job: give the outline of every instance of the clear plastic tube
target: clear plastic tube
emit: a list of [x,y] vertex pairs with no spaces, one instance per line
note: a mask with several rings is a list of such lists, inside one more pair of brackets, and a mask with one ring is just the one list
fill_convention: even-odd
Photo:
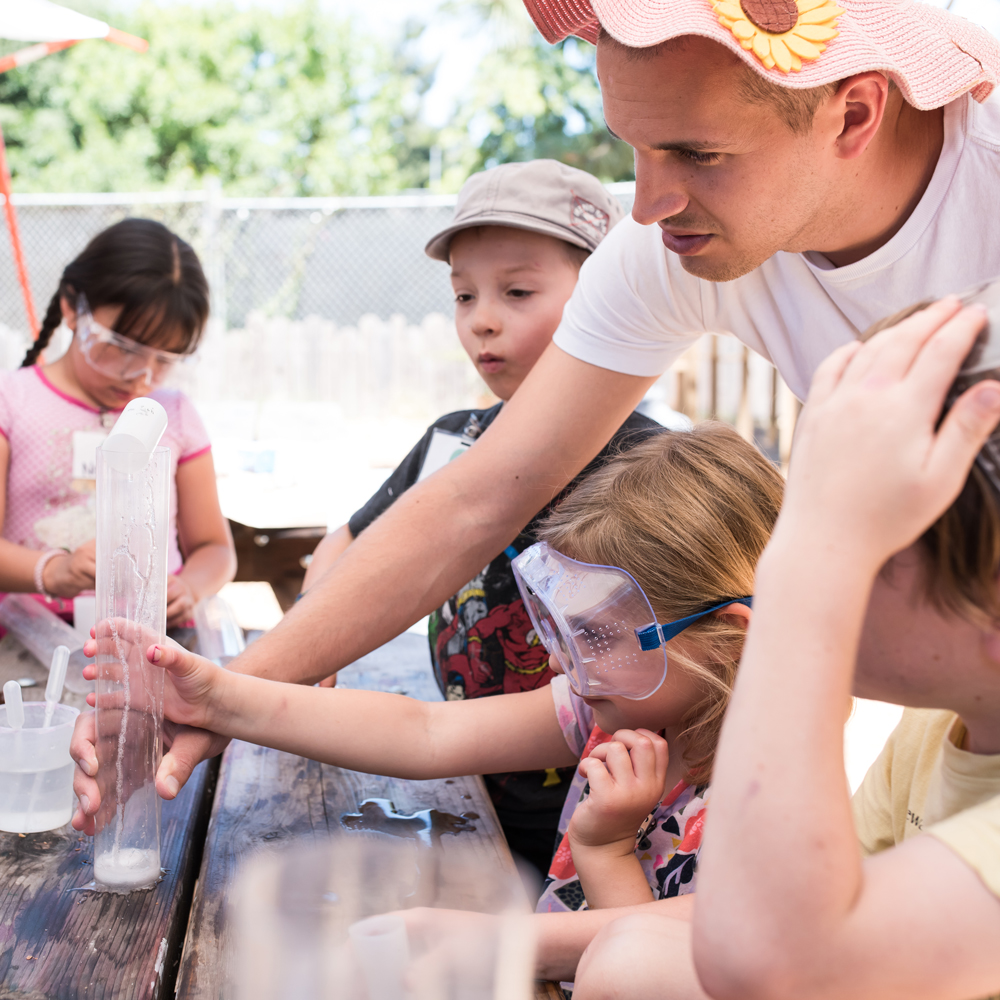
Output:
[[163,670],[148,663],[145,655],[149,645],[165,641],[169,493],[171,462],[168,448],[156,448],[145,467],[134,471],[136,462],[125,462],[102,446],[97,455],[97,702],[96,723],[101,805],[96,818],[94,870],[96,884],[112,891],[125,892],[154,885],[160,875],[160,801],[153,782],[160,759],[163,712]]
[[0,626],[13,633],[22,644],[45,666],[50,665],[54,650],[61,645],[66,646],[70,651],[69,665],[65,682],[70,691],[79,694],[85,694],[95,689],[93,683],[83,679],[82,669],[90,661],[83,654],[84,639],[69,625],[29,594],[9,594],[0,603]]
[[197,652],[221,666],[225,666],[246,649],[243,633],[230,606],[218,594],[205,597],[195,606],[193,614],[196,625],[198,644]]

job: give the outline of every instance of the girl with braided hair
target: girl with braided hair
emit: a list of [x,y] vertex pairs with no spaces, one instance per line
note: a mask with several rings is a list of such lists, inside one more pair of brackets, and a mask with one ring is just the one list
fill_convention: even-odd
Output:
[[[40,333],[18,370],[0,372],[0,590],[35,593],[57,613],[72,621],[72,598],[93,591],[95,575],[95,506],[96,449],[124,407],[132,398],[150,396],[164,405],[170,419],[162,443],[169,447],[173,464],[167,622],[177,626],[188,619],[195,603],[231,580],[235,572],[235,551],[228,525],[220,509],[208,436],[191,402],[182,392],[163,386],[172,372],[196,350],[209,312],[208,285],[194,249],[157,221],[129,218],[103,231],[66,267],[48,307]],[[64,323],[74,334],[68,351],[50,364],[42,358],[55,330]]]

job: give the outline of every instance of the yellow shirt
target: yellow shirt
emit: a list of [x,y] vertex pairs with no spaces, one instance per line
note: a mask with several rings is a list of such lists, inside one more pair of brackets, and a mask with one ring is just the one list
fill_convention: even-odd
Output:
[[945,843],[974,870],[993,893],[1000,897],[1000,755],[973,754],[958,748],[965,738],[965,727],[955,713],[941,710],[907,709],[852,799],[854,819],[863,853],[867,855],[882,851],[912,836],[928,833]]

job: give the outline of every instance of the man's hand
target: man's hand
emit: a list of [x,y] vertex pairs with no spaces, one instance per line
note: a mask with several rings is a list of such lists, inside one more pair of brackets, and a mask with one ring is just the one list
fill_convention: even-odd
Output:
[[583,848],[613,845],[620,847],[623,854],[633,853],[638,827],[663,796],[669,753],[666,740],[647,729],[620,730],[615,733],[612,741],[599,745],[580,764],[580,770],[590,784],[590,794],[575,810],[568,831],[575,858],[578,845]]
[[96,573],[96,538],[80,546],[73,552],[51,558],[43,568],[42,579],[46,592],[62,598],[72,598],[84,591],[94,589]]

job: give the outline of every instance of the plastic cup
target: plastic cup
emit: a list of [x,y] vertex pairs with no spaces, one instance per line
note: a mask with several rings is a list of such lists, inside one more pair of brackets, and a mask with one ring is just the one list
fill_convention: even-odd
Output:
[[31,833],[58,829],[70,821],[73,808],[73,792],[72,785],[74,765],[69,753],[70,741],[79,710],[65,705],[56,705],[49,726],[43,727],[46,710],[45,702],[28,702],[23,704],[24,714],[23,729],[10,729],[7,721],[6,706],[0,706],[0,830],[18,833]]

